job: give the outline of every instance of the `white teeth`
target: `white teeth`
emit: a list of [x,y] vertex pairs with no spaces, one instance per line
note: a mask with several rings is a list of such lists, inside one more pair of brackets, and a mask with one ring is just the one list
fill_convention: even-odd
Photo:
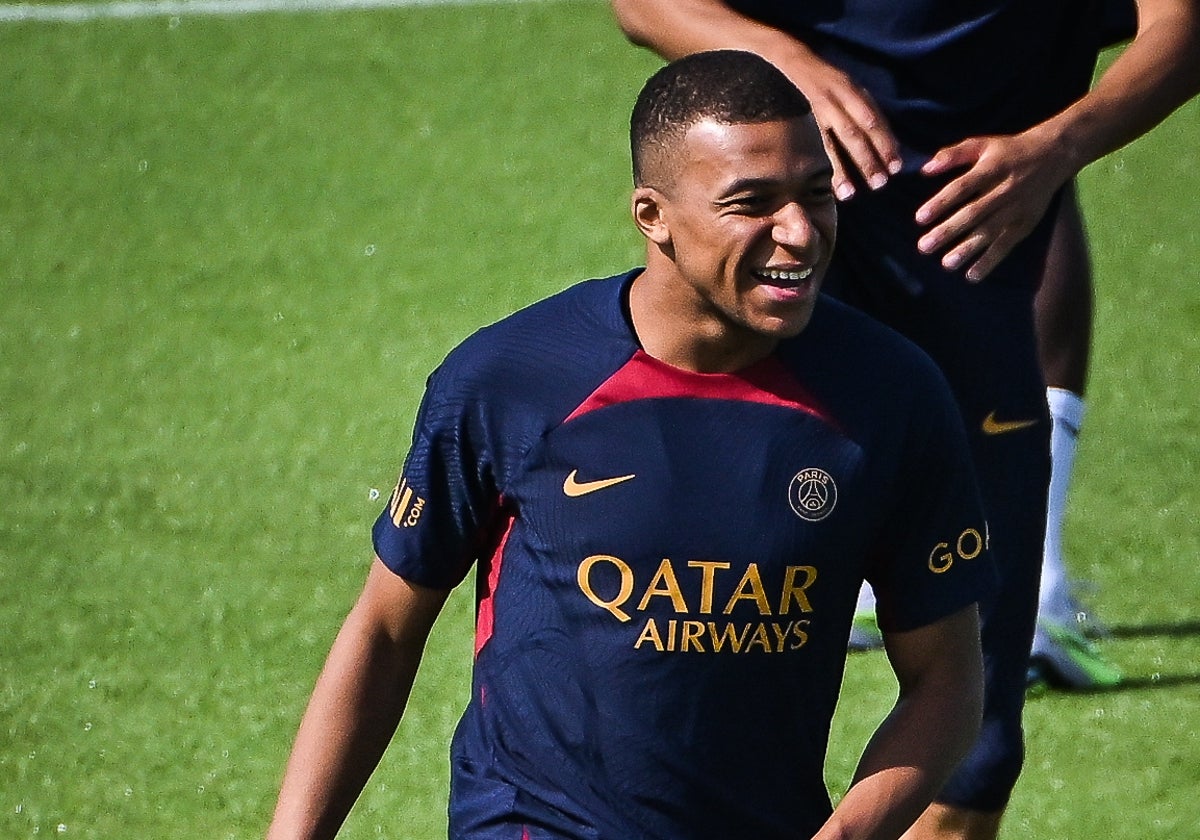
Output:
[[757,272],[768,279],[782,281],[800,281],[806,279],[812,272],[812,267],[799,271],[785,271],[773,269],[764,269]]

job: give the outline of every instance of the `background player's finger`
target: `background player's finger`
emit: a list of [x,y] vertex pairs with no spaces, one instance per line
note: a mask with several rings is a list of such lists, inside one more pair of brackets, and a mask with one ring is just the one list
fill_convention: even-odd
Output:
[[853,181],[848,175],[841,151],[834,135],[831,131],[822,129],[822,140],[833,170],[831,180],[831,185],[838,200],[844,201],[852,198],[856,191]]
[[922,173],[928,175],[938,175],[959,167],[972,165],[979,159],[983,144],[981,138],[970,138],[943,148],[937,151],[921,168]]
[[984,250],[988,243],[988,237],[984,231],[976,229],[970,232],[966,237],[947,252],[943,257],[941,263],[948,270],[956,270],[972,258]]
[[830,127],[843,160],[848,159],[860,173],[864,181],[873,189],[878,189],[885,185],[889,176],[888,164],[879,155],[868,132],[853,120],[843,119]]
[[848,102],[846,108],[849,115],[860,128],[869,142],[875,157],[889,174],[895,174],[901,170],[902,162],[898,142],[887,120],[870,94],[863,90],[856,90],[857,97]]
[[977,283],[983,281],[1000,263],[1011,251],[1014,246],[1020,241],[1020,237],[1011,236],[1007,234],[1001,234],[967,270],[966,277],[969,281]]
[[[930,254],[954,245],[980,226],[983,220],[985,209],[979,199],[966,200],[959,197],[958,190],[953,190],[945,202],[945,211],[939,211],[939,217],[949,213],[941,222],[921,236],[917,244],[919,250],[923,253]],[[950,184],[939,195],[946,193],[955,185]],[[936,195],[929,203],[938,200]]]

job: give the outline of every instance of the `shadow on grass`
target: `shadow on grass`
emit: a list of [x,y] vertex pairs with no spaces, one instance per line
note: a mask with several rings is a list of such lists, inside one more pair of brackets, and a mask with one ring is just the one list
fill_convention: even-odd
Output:
[[1120,625],[1109,627],[1106,635],[1113,639],[1132,639],[1162,637],[1175,638],[1200,637],[1200,620],[1186,620],[1172,623],[1167,622],[1135,625]]
[[[1200,638],[1200,620],[1183,620],[1185,621],[1152,623],[1137,625],[1121,625],[1110,628],[1109,633],[1111,638],[1118,640],[1127,640],[1153,638],[1170,638],[1175,639]],[[1148,676],[1128,676],[1113,690],[1122,691],[1132,691],[1150,689],[1200,685],[1200,673],[1184,674],[1169,674],[1158,673]]]
[[1102,695],[1148,690],[1157,690],[1189,686],[1200,686],[1200,673],[1180,674],[1159,674],[1147,676],[1125,676],[1118,685],[1110,687],[1076,688],[1062,686],[1052,687],[1048,686],[1032,690],[1026,699],[1044,699],[1050,697],[1072,697]]
[[[1200,685],[1200,672],[1191,674],[1158,674],[1150,676],[1125,677],[1119,686],[1108,691],[1129,691]],[[1093,691],[1087,693],[1108,693],[1099,691]]]

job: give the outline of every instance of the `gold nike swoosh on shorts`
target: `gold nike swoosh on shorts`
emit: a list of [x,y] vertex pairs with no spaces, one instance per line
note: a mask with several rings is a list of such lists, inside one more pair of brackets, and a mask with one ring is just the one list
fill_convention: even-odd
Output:
[[988,435],[998,435],[1013,432],[1034,426],[1040,421],[1038,419],[1005,421],[998,421],[995,416],[995,411],[991,411],[984,419],[982,425],[982,431]]
[[583,482],[577,481],[577,470],[572,470],[565,479],[563,485],[563,493],[569,497],[578,497],[602,490],[635,478],[634,474]]

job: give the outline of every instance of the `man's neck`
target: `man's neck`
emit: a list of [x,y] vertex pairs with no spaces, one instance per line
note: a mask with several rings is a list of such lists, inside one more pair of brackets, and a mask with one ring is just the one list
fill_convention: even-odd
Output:
[[684,370],[702,373],[727,373],[741,370],[771,354],[779,341],[729,322],[698,296],[678,277],[661,277],[648,267],[643,273],[634,279],[629,290],[629,306],[634,331],[644,351],[655,359]]

